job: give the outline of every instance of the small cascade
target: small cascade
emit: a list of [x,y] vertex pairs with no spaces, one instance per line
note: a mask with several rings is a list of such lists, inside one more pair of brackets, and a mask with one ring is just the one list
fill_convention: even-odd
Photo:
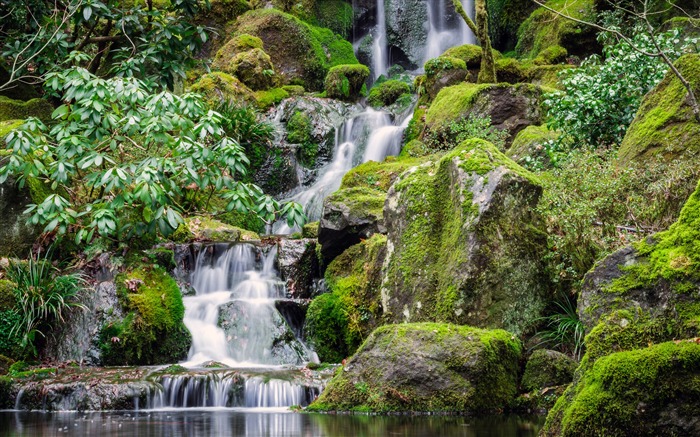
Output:
[[[454,46],[465,44],[476,44],[476,38],[464,21],[455,11],[451,1],[449,0],[432,0],[427,2],[428,6],[428,17],[429,25],[425,53],[424,58],[424,62],[439,56],[447,49]],[[465,0],[463,4],[464,9],[473,17],[474,5],[472,0]]]
[[245,407],[251,408],[282,407],[294,405],[305,406],[307,405],[320,394],[320,387],[315,387],[303,386],[284,380],[272,380],[266,381],[260,377],[257,377],[246,380],[244,388],[245,394],[244,399]]
[[372,68],[373,80],[375,80],[381,75],[386,74],[389,66],[388,45],[385,7],[384,0],[377,0],[376,7],[376,26],[373,33],[372,56]]

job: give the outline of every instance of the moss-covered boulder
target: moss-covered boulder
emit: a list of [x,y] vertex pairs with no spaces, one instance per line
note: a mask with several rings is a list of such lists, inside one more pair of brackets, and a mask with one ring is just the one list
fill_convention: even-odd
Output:
[[[0,228],[0,257],[17,256],[21,257],[27,254],[40,233],[41,229],[27,223],[27,217],[24,212],[28,205],[44,199],[33,199],[31,187],[19,187],[14,178],[10,178],[0,185],[0,223],[4,224]],[[30,184],[41,185],[40,181],[32,180]],[[4,164],[0,154],[0,165]]]
[[274,66],[269,55],[264,51],[263,42],[259,37],[246,34],[240,34],[230,40],[217,52],[212,64],[212,68],[235,76],[251,89],[256,91],[269,89],[276,85],[278,81]]
[[428,109],[425,115],[425,122],[428,129],[434,129],[466,118],[470,115],[480,117],[489,116],[493,126],[498,129],[507,129],[510,135],[506,143],[507,147],[520,131],[530,125],[540,125],[544,122],[543,97],[547,90],[531,84],[480,84],[465,83],[443,88],[438,94]]
[[424,67],[426,76],[425,88],[430,99],[434,99],[440,90],[448,86],[455,85],[465,80],[468,74],[467,65],[464,60],[454,57],[449,57],[444,55],[437,58],[432,59],[425,63]]
[[359,98],[363,87],[370,73],[369,68],[360,64],[352,65],[340,65],[330,68],[324,82],[324,87],[327,97],[343,100],[354,101]]
[[315,239],[304,238],[299,240],[285,239],[280,240],[278,244],[278,264],[281,277],[286,281],[286,290],[290,297],[301,299],[309,299],[312,295],[314,279],[320,276],[319,267],[319,261],[316,253],[317,243]]
[[398,80],[388,80],[374,86],[370,91],[367,101],[368,104],[376,108],[383,107],[387,107],[393,104],[403,96],[408,95],[411,91],[411,87],[405,82]]
[[237,242],[242,241],[261,240],[257,233],[227,224],[223,222],[206,217],[194,217],[186,220],[176,231],[172,237],[174,241],[181,242],[202,241],[225,242]]
[[547,143],[558,138],[559,134],[555,131],[551,131],[544,125],[542,126],[528,126],[516,135],[510,147],[506,152],[507,156],[512,159],[520,165],[527,167],[533,165],[541,166],[546,168],[550,166],[550,160],[545,148]]
[[204,57],[209,57],[218,51],[221,46],[225,43],[225,39],[228,34],[227,29],[228,25],[232,22],[239,16],[250,10],[251,6],[249,0],[209,0],[208,7],[199,8],[197,15],[194,18],[194,23],[215,29],[215,32],[208,32],[208,39],[205,43],[201,55]]
[[[695,120],[688,98],[687,90],[673,73],[669,71],[664,79],[651,91],[645,96],[620,146],[619,157],[621,164],[636,160],[643,160],[656,155],[660,155],[669,159],[677,158],[685,151],[696,153],[700,152],[700,123]],[[696,95],[700,95],[700,54],[689,54],[680,58],[675,65],[692,86]]]
[[323,362],[339,362],[352,354],[375,328],[380,325],[382,312],[380,290],[382,275],[382,267],[386,253],[386,236],[377,234],[349,248],[330,263],[325,273],[325,279],[329,292],[315,298],[312,302],[307,313],[306,326],[306,336]]
[[403,173],[390,188],[384,210],[384,224],[387,228],[390,253],[386,264],[383,285],[383,306],[388,318],[395,321],[437,321],[507,329],[518,334],[529,331],[547,302],[549,288],[542,259],[546,251],[546,237],[541,219],[534,210],[542,190],[536,177],[509,159],[485,140],[468,140],[438,160],[426,163]]
[[532,0],[488,0],[486,4],[489,17],[489,32],[492,46],[497,49],[503,51],[509,51],[514,49],[517,43],[518,30],[520,26],[528,17],[537,6]]
[[540,390],[545,388],[569,384],[573,378],[574,372],[578,366],[578,363],[570,357],[560,352],[549,350],[540,349],[533,352],[527,362],[523,376],[521,386],[527,391],[531,391]]
[[698,435],[700,431],[700,346],[695,339],[665,343],[630,351],[614,353],[599,359],[561,396],[548,416],[546,424],[540,435],[545,436],[683,436]]
[[344,64],[358,64],[351,44],[328,29],[313,26],[292,15],[273,9],[258,9],[246,13],[237,19],[235,27],[236,35],[247,34],[259,37],[263,42],[265,49],[282,78],[283,83],[302,85],[308,90],[322,91],[326,74],[331,67]]
[[384,0],[387,31],[387,42],[391,50],[391,57],[407,69],[417,68],[424,61],[425,47],[427,40],[427,30],[424,24],[428,22],[428,3],[421,0]]
[[[518,30],[518,41],[516,47],[516,51],[519,56],[534,59],[544,50],[555,45],[565,48],[569,54],[583,58],[601,50],[596,38],[596,29],[590,26],[570,20],[540,6],[531,13],[529,17],[521,24]],[[548,7],[580,20],[595,22],[596,17],[594,5],[594,0],[548,0],[546,3]]]
[[103,362],[110,365],[143,365],[166,364],[177,362],[185,358],[191,344],[191,335],[183,323],[184,307],[181,292],[175,280],[160,266],[146,263],[142,265],[133,265],[126,271],[118,275],[115,280],[119,302],[126,316],[122,319],[103,326],[100,333],[100,344]]
[[47,100],[36,98],[26,101],[14,100],[4,96],[0,96],[0,121],[24,119],[31,117],[35,117],[47,122],[51,119],[51,115],[54,109],[52,105]]
[[308,409],[314,411],[439,412],[470,413],[501,410],[514,399],[517,389],[518,362],[521,352],[521,344],[512,334],[501,330],[487,330],[448,324],[420,323],[381,326],[374,331],[357,352],[331,381],[321,395]]
[[327,28],[346,39],[350,40],[352,31],[354,14],[353,7],[350,3],[344,0],[322,0],[317,3],[316,13],[318,25]]
[[237,78],[229,74],[221,72],[213,72],[204,75],[194,84],[190,88],[191,91],[202,94],[205,98],[212,106],[216,106],[221,103],[226,102],[255,103],[255,96],[252,90],[245,85]]
[[302,236],[303,238],[307,238],[316,239],[318,236],[319,223],[317,220],[316,222],[306,223],[302,228]]

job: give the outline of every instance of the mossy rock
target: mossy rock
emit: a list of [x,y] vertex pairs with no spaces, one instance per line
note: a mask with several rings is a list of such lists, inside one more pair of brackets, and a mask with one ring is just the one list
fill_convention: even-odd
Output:
[[257,233],[227,224],[223,222],[206,217],[193,217],[186,220],[176,231],[172,237],[174,241],[180,242],[203,241],[226,242],[253,241],[257,241],[261,239]]
[[317,0],[271,0],[272,5],[277,9],[292,15],[308,23],[315,24],[316,20],[316,8]]
[[504,82],[514,84],[526,82],[526,75],[519,61],[512,58],[503,58],[496,61],[495,65],[497,81],[500,82]]
[[231,73],[237,77],[246,85],[253,90],[265,90],[274,86],[277,81],[275,70],[270,58],[261,48],[255,48],[238,54],[229,62],[228,67]]
[[375,85],[372,89],[371,89],[367,100],[368,104],[374,107],[386,107],[392,105],[404,95],[409,94],[411,90],[410,86],[404,82],[399,80],[388,80]]
[[[618,156],[621,165],[631,161],[643,161],[651,157],[660,155],[668,159],[678,158],[685,151],[700,153],[700,124],[694,117],[687,95],[687,91],[675,75],[669,71],[664,79],[644,97],[634,120],[630,126],[621,144]],[[696,95],[700,95],[700,54],[689,54],[681,57],[675,64],[677,68],[691,85]]]
[[327,97],[332,98],[349,101],[354,101],[359,98],[363,87],[370,73],[369,68],[363,65],[357,64],[351,65],[340,65],[330,68],[324,82],[324,87]]
[[288,120],[286,126],[287,134],[286,139],[291,144],[298,144],[297,155],[300,163],[307,168],[314,168],[319,150],[319,145],[315,140],[313,136],[313,127],[311,119],[307,113],[297,110]]
[[[542,51],[554,46],[559,46],[565,48],[569,54],[582,58],[600,51],[600,46],[596,38],[596,30],[592,27],[562,17],[540,6],[521,24],[518,30],[518,41],[515,49],[519,56],[533,59],[538,57]],[[549,0],[545,3],[551,8],[578,19],[591,22],[595,22],[594,0]]]
[[466,141],[440,158],[404,172],[390,188],[384,208],[384,222],[387,226],[389,246],[393,248],[386,264],[383,284],[384,310],[387,318],[394,322],[435,321],[503,328],[519,334],[530,331],[547,302],[549,285],[545,275],[542,257],[546,251],[546,237],[541,219],[534,210],[542,191],[539,180],[532,174],[509,159],[486,141],[473,139]]
[[118,275],[115,280],[119,302],[127,316],[120,321],[114,322],[102,327],[100,334],[100,346],[104,363],[110,365],[145,365],[166,364],[180,361],[186,357],[191,343],[191,335],[183,323],[184,307],[180,290],[175,280],[167,274],[163,268],[155,265],[144,264],[130,267],[127,271]]
[[422,164],[426,159],[406,158],[396,158],[390,157],[383,162],[369,161],[361,164],[348,171],[343,178],[340,189],[361,188],[366,188],[379,191],[386,193],[397,178],[405,171],[412,167]]
[[4,121],[0,121],[0,142],[3,146],[2,148],[4,149],[4,138],[12,131],[20,127],[24,122],[24,120],[6,120]]
[[319,26],[327,28],[346,39],[350,41],[353,24],[354,12],[351,4],[343,0],[322,0],[317,3],[317,22]]
[[448,86],[455,85],[465,80],[468,74],[467,65],[462,59],[444,55],[430,60],[425,63],[424,67],[426,75],[425,88],[430,99],[434,99],[440,90]]
[[489,0],[486,4],[489,17],[489,33],[492,46],[503,51],[509,51],[514,49],[517,43],[518,28],[528,17],[537,6],[532,0]]
[[[45,198],[43,189],[47,187],[36,179],[29,179],[24,187],[20,188],[14,178],[10,178],[0,185],[0,224],[0,257],[6,257],[13,256],[22,257],[28,254],[35,240],[39,235],[42,229],[27,223],[27,217],[24,212],[28,205],[41,203]],[[3,160],[0,156],[0,166]]]
[[190,86],[190,91],[202,94],[210,105],[215,107],[224,102],[254,103],[256,99],[255,95],[252,90],[245,85],[237,78],[229,74],[221,72],[214,72],[203,75],[194,85]]
[[661,436],[698,435],[700,428],[698,405],[700,401],[700,344],[694,340],[669,342],[630,351],[614,353],[599,359],[585,370],[575,384],[569,387],[550,412],[540,436]]
[[302,237],[305,238],[317,238],[318,236],[319,222],[318,221],[305,224],[302,228]]
[[567,56],[568,52],[565,48],[558,45],[554,45],[546,48],[540,52],[536,58],[532,61],[537,65],[549,65],[558,64],[566,61]]
[[266,90],[258,91],[254,93],[254,97],[256,104],[259,109],[264,111],[277,104],[281,102],[285,99],[289,97],[289,93],[283,88],[279,87]]
[[480,84],[465,83],[443,88],[425,113],[425,123],[428,130],[448,125],[452,122],[464,119],[470,115],[480,117],[490,117],[492,124],[495,128],[508,130],[510,135],[506,143],[508,147],[516,135],[523,129],[531,125],[542,125],[545,113],[543,109],[544,94],[550,90],[535,85],[527,84]]
[[[481,63],[482,49],[479,45],[469,44],[451,47],[444,52],[441,57],[457,58],[465,62],[466,66],[469,70],[479,70]],[[503,57],[502,53],[496,49],[492,49],[493,57],[497,60]]]
[[501,410],[511,403],[517,392],[518,361],[523,347],[511,333],[500,330],[489,331],[465,326],[431,323],[384,325],[376,329],[332,380],[316,401],[307,408],[311,411],[412,412],[444,412],[475,413]]
[[510,148],[506,151],[506,155],[520,165],[527,167],[533,165],[538,165],[546,168],[551,166],[550,160],[545,147],[546,143],[557,139],[559,135],[556,131],[551,131],[544,125],[542,126],[529,126],[518,133],[514,139]]
[[521,386],[527,391],[533,391],[568,384],[573,380],[573,376],[578,364],[574,359],[562,353],[556,351],[540,349],[533,352],[527,362],[523,376]]
[[376,234],[371,237],[347,249],[330,263],[325,274],[325,280],[330,294],[321,295],[312,301],[307,314],[306,335],[322,362],[338,362],[354,353],[367,336],[380,324],[382,310],[380,293],[382,265],[386,254],[386,236]]
[[410,158],[421,157],[426,156],[434,152],[425,145],[425,143],[417,139],[413,139],[403,146],[401,151],[400,158]]
[[574,68],[576,66],[567,64],[545,65],[524,64],[523,67],[526,78],[526,81],[534,85],[538,85],[544,88],[557,89],[562,87],[558,77],[562,71]]
[[326,75],[332,66],[358,63],[350,43],[328,29],[317,27],[302,21],[298,18],[275,9],[261,9],[248,12],[236,19],[236,35],[247,34],[259,37],[281,76],[284,84],[302,85],[308,90],[321,91],[323,87]]
[[0,121],[25,119],[31,117],[35,117],[45,121],[50,120],[54,108],[47,100],[36,98],[26,101],[14,100],[4,96],[0,96]]

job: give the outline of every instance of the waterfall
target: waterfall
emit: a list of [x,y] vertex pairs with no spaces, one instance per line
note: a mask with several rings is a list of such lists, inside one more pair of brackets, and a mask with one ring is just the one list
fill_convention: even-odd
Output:
[[[447,49],[454,46],[465,44],[476,44],[476,38],[464,21],[454,10],[451,0],[435,0],[433,1],[428,1],[428,21],[429,27],[424,58],[424,62],[439,56]],[[473,17],[474,5],[473,0],[468,0],[463,2],[464,9]],[[452,17],[452,20],[448,20],[447,17]]]
[[377,23],[374,32],[372,50],[372,67],[373,79],[376,80],[381,74],[386,74],[389,65],[388,56],[388,46],[386,20],[384,0],[377,0],[376,7],[376,19]]

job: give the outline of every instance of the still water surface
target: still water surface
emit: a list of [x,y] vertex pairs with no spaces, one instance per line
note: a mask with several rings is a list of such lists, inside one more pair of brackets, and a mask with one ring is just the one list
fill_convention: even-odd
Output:
[[189,410],[87,413],[69,412],[50,413],[5,411],[0,413],[0,436],[120,436],[151,437],[210,436],[331,437],[367,437],[382,436],[393,437],[535,437],[544,420],[544,417],[498,416],[479,418],[455,416],[386,416],[330,415],[293,413],[283,409],[264,409],[256,410],[209,409]]

